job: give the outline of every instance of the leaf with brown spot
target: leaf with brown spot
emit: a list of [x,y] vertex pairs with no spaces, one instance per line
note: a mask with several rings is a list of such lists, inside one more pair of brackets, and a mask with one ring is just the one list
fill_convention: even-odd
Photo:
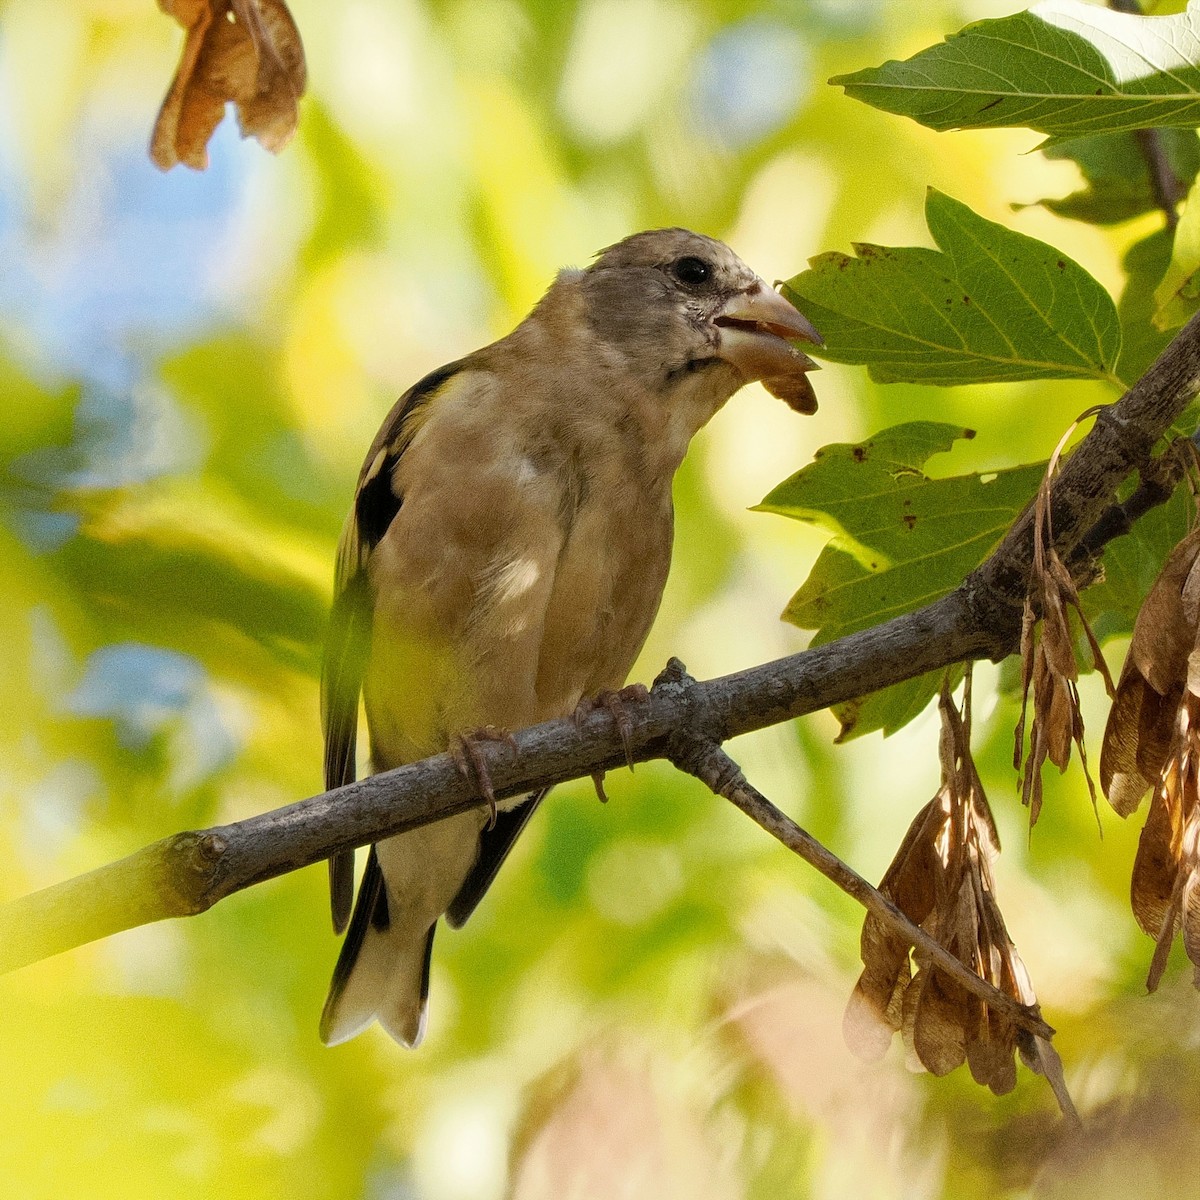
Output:
[[165,171],[180,161],[199,171],[208,165],[207,145],[230,101],[236,105],[241,135],[255,137],[266,149],[277,153],[293,135],[298,121],[298,101],[307,83],[305,61],[300,35],[284,0],[159,0],[160,9],[176,18],[186,32],[180,63],[157,119],[149,150],[154,163]]
[[[921,420],[879,431],[864,443],[830,445],[813,455],[815,461],[769,492],[758,508],[822,527],[834,535],[785,611],[784,620],[814,632],[813,647],[921,606],[954,589],[990,552],[1025,505],[1043,470],[1038,464],[980,474],[933,478],[926,466],[933,457],[951,450],[957,440],[974,437],[973,430]],[[835,708],[844,740],[878,729],[891,734],[917,716],[937,694],[943,672],[931,672]]]

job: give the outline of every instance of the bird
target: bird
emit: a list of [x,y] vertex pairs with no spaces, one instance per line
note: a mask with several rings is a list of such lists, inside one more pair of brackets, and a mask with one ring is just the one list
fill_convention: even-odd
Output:
[[[367,453],[338,549],[333,603],[322,665],[322,715],[327,789],[354,781],[360,704],[367,722],[371,771],[380,772],[470,743],[470,737],[571,715],[596,696],[618,694],[649,632],[667,579],[673,532],[672,481],[692,438],[741,386],[756,380],[801,413],[817,409],[807,374],[818,366],[793,343],[824,344],[812,324],[722,242],[678,227],[639,232],[600,252],[585,269],[564,268],[529,315],[504,338],[425,375],[394,404]],[[384,839],[371,847],[355,901],[353,851],[338,853],[328,862],[334,927],[345,933],[320,1021],[320,1037],[328,1046],[344,1042],[377,1021],[399,1044],[417,1046],[424,1034],[434,931],[440,918],[458,928],[478,904],[545,792],[503,802],[498,813],[481,807]]]

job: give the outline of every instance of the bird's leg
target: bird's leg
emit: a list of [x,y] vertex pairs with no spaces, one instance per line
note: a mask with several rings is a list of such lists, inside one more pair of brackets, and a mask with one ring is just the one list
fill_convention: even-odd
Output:
[[502,741],[508,743],[516,753],[518,747],[512,731],[503,730],[491,725],[453,736],[448,750],[463,777],[476,785],[480,794],[487,800],[489,808],[489,830],[495,826],[497,815],[497,804],[487,765],[478,743],[482,741]]

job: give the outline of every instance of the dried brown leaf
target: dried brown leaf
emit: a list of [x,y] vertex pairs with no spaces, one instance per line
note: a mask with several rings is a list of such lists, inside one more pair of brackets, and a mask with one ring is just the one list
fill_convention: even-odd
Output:
[[242,136],[253,136],[271,152],[278,152],[294,133],[298,118],[298,101],[307,81],[304,54],[298,31],[284,0],[158,0],[163,11],[175,17],[187,32],[180,63],[157,119],[151,143],[151,159],[164,171],[179,162],[200,170],[208,165],[207,144],[224,114],[226,102],[235,103]]

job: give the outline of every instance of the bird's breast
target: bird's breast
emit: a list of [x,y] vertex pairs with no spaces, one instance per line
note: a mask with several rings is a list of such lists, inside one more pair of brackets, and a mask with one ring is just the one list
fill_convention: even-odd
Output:
[[596,455],[582,451],[566,456],[567,467],[560,485],[560,515],[564,537],[545,614],[536,681],[539,702],[544,718],[571,712],[582,697],[623,684],[648,633],[659,604],[669,568],[673,529],[670,489],[631,472],[615,446]]

